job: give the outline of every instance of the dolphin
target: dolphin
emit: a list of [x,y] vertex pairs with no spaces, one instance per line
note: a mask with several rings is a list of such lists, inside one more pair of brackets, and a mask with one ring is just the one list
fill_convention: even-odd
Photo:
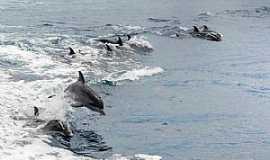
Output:
[[[46,123],[41,129],[42,131],[47,132],[59,132],[65,135],[65,136],[69,137],[73,136],[73,132],[72,131],[67,123],[65,124],[63,121],[54,119],[55,120],[51,120]],[[34,113],[35,119],[36,117],[35,123],[40,124],[45,122],[44,120],[38,119],[37,118],[39,115],[39,110],[35,105],[34,108]]]
[[85,80],[83,75],[81,71],[79,71],[79,77],[77,81],[68,86],[65,90],[65,92],[70,93],[68,94],[72,96],[71,97],[75,102],[76,103],[70,105],[73,107],[86,107],[93,111],[100,113],[101,115],[105,115],[104,108],[104,104],[102,98],[93,90],[85,84]]
[[118,44],[119,46],[123,46],[123,42],[120,36],[118,36],[118,40],[116,41],[111,40],[107,39],[98,39],[97,41],[101,42],[107,44],[105,43],[114,44]]
[[116,42],[108,39],[98,39],[97,41],[104,43],[107,43],[116,44]]
[[55,120],[51,120],[47,122],[45,126],[42,127],[42,131],[47,132],[59,132],[63,134],[68,137],[74,136],[73,135],[73,133],[68,124],[66,124],[62,121],[61,120],[57,120],[53,119]]
[[199,27],[203,29],[202,30],[198,30],[200,29],[196,26],[193,26],[193,30],[189,33],[194,37],[208,40],[215,41],[221,41],[223,36],[222,34],[215,31],[209,30],[209,28],[205,25],[201,26],[203,27]]

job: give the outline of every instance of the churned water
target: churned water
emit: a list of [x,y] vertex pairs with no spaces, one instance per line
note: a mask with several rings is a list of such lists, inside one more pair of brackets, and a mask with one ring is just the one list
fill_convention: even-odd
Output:
[[[252,1],[248,0],[221,1],[209,0],[204,1],[192,0],[187,1],[181,0],[138,0],[134,1],[120,0],[116,1],[110,0],[59,0],[55,1],[17,0],[6,1],[0,0],[0,107],[0,160],[30,160],[97,159],[122,160],[126,159],[147,160],[191,160],[195,159],[206,160],[254,160],[267,160],[270,156],[270,46],[270,2],[265,0]],[[65,102],[64,89],[78,78],[78,70],[83,72],[88,85],[97,91],[104,99],[106,116],[100,116],[85,108],[73,108]],[[39,130],[45,124],[36,124],[33,115],[33,106],[40,108],[39,118],[46,121],[57,119],[68,122],[75,133],[70,139],[59,134],[46,135]],[[193,25],[206,25],[211,29],[225,35],[220,43],[191,37],[189,31]],[[123,47],[111,46],[113,51],[109,53],[103,45],[95,40],[101,37],[117,38],[114,35],[121,35],[125,43]],[[67,56],[69,46],[79,53],[74,56]],[[133,36],[127,41],[126,33]],[[180,34],[177,38],[174,33]]]

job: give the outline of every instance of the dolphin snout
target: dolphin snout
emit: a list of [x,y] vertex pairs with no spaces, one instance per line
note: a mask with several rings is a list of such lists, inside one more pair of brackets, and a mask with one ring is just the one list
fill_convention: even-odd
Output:
[[102,97],[99,97],[98,104],[99,108],[104,109],[104,103],[102,99],[100,98]]
[[101,115],[105,115],[104,109],[104,105],[103,101],[99,96],[98,100],[95,100],[97,101],[88,105],[86,105],[86,107],[93,111],[100,113]]
[[102,99],[101,98],[100,96],[99,98],[98,105],[99,111],[98,111],[101,115],[105,115],[104,108],[104,104]]

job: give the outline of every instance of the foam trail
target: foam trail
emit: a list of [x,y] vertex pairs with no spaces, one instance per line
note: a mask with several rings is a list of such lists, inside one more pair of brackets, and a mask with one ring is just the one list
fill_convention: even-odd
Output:
[[164,71],[162,68],[158,67],[150,68],[151,67],[147,67],[140,69],[136,69],[129,71],[122,71],[115,73],[111,74],[106,78],[104,79],[108,80],[115,81],[132,80],[130,81],[138,80],[142,77],[147,76],[151,76],[157,74],[158,74]]

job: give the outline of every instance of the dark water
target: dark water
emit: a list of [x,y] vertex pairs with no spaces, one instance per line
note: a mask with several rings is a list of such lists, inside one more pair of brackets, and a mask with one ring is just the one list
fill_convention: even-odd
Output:
[[[106,116],[92,116],[91,112],[86,109],[75,109],[72,113],[71,123],[76,129],[76,136],[68,144],[63,146],[75,152],[99,156],[88,141],[93,135],[101,145],[109,148],[105,155],[117,153],[128,155],[139,153],[158,155],[167,160],[186,159],[200,159],[204,160],[229,159],[244,160],[248,159],[265,160],[269,158],[270,140],[269,113],[270,83],[269,37],[270,25],[270,2],[265,0],[255,1],[246,0],[224,1],[185,1],[173,0],[169,1],[161,0],[157,2],[152,0],[124,1],[101,0],[57,1],[39,1],[29,0],[25,1],[0,1],[1,46],[2,50],[0,65],[2,74],[7,70],[11,78],[2,82],[22,80],[26,81],[51,80],[50,84],[61,86],[57,81],[75,80],[77,70],[83,70],[90,85],[102,95],[106,104]],[[96,44],[92,40],[100,36],[104,36],[127,33],[136,34],[135,45],[142,45],[136,48],[125,48],[111,58],[104,55],[104,49],[96,48]],[[193,26],[204,24],[223,34],[223,41],[215,42],[193,38],[186,31]],[[80,57],[73,62],[60,57],[66,54],[68,46],[74,47],[77,51],[81,49],[92,56],[86,57]],[[10,46],[17,47],[25,52],[7,58],[6,54],[18,51]],[[29,52],[39,56],[32,59],[17,57]],[[116,85],[108,85],[101,83],[101,79],[107,79],[115,81]],[[171,37],[174,32],[183,33],[180,38]],[[92,63],[92,65],[82,65],[81,60]],[[155,72],[156,68],[162,68],[164,72]],[[136,69],[139,73],[125,74]],[[53,63],[43,60],[52,57]],[[29,66],[27,62],[37,61]],[[139,78],[133,75],[143,75]],[[143,45],[147,42],[152,45]],[[30,104],[33,99],[28,99]],[[57,91],[47,91],[51,93]],[[1,104],[6,101],[1,100]]]

